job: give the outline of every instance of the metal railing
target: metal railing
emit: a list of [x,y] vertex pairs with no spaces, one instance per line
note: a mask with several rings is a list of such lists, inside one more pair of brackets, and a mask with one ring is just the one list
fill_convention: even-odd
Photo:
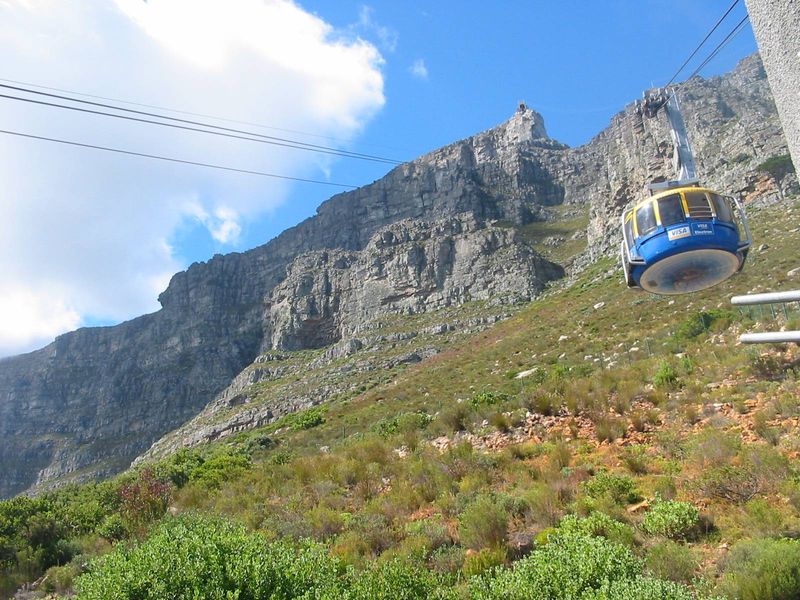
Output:
[[[731,300],[732,305],[737,306],[763,305],[766,304],[783,304],[785,309],[785,303],[800,302],[800,290],[790,291],[734,296]],[[800,343],[800,331],[784,331],[782,332],[766,332],[742,334],[739,338],[740,342],[749,344],[762,343]]]

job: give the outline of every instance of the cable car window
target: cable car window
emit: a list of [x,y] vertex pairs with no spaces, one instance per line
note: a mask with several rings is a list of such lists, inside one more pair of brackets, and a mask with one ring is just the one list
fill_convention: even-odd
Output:
[[733,222],[733,217],[729,202],[727,199],[716,194],[710,194],[713,201],[717,218],[719,220],[727,222]]
[[656,221],[652,202],[648,202],[639,207],[636,212],[636,223],[639,237],[645,235],[656,228]]
[[685,219],[682,207],[681,199],[679,194],[674,194],[658,200],[659,206],[659,211],[662,225],[666,227],[674,224],[683,222]]
[[633,219],[631,214],[631,219],[626,219],[625,223],[624,228],[625,241],[626,245],[630,247],[632,245],[633,235]]
[[697,191],[684,192],[689,212],[689,216],[695,219],[711,220],[713,214],[705,192]]

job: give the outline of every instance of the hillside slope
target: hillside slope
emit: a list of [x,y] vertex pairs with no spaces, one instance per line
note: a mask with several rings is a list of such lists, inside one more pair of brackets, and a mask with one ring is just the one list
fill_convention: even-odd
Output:
[[[303,385],[302,373],[297,375],[299,388],[287,395],[241,394],[244,384],[272,390],[274,373],[258,366],[284,351],[307,350],[312,358],[330,362],[358,347],[379,347],[398,333],[382,331],[382,320],[440,310],[492,298],[506,307],[477,310],[466,330],[483,327],[516,311],[515,303],[532,299],[548,281],[581,269],[611,247],[618,207],[633,198],[643,183],[669,175],[668,137],[662,121],[640,119],[632,105],[614,118],[610,127],[585,146],[573,150],[547,137],[541,116],[522,105],[507,123],[399,166],[374,184],[332,198],[319,207],[318,214],[265,245],[245,253],[220,256],[175,275],[160,299],[162,310],[114,327],[83,329],[63,336],[41,351],[0,361],[0,433],[6,441],[0,450],[0,498],[65,481],[88,479],[119,471],[163,435],[196,416],[193,423],[152,450],[193,443],[274,420],[284,413],[350,392],[353,386],[350,376]],[[684,109],[701,170],[710,182],[735,192],[781,197],[797,183],[793,175],[761,173],[756,167],[769,158],[787,153],[758,58],[752,56],[727,76],[706,81],[698,78],[683,85]],[[400,365],[421,360],[439,351],[436,343],[394,358]],[[427,324],[433,337],[453,330],[435,315]],[[387,370],[384,364],[365,366],[364,372]],[[413,330],[407,339],[425,340]]]

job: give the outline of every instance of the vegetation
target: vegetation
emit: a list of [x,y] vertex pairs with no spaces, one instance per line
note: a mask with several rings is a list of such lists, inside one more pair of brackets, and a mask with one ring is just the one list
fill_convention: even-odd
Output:
[[[179,452],[103,483],[64,487],[39,497],[0,501],[0,578],[3,594],[39,578],[38,590],[65,594],[77,588],[80,598],[192,598],[196,591],[208,598],[316,597],[369,598],[749,598],[766,600],[797,597],[800,471],[797,467],[800,383],[797,350],[783,347],[747,348],[735,344],[739,333],[773,317],[729,310],[727,296],[749,290],[766,277],[782,286],[800,238],[783,208],[751,212],[755,237],[770,229],[770,252],[759,253],[758,272],[751,268],[718,288],[673,301],[621,290],[612,262],[598,262],[568,289],[555,289],[511,318],[479,333],[407,336],[394,347],[315,367],[318,354],[289,352],[282,365],[309,364],[308,373],[255,384],[255,403],[296,392],[311,379],[353,383],[351,391],[261,428]],[[434,315],[412,315],[408,321],[384,319],[377,331],[425,331],[442,318],[462,323],[513,309],[476,303]],[[342,370],[343,360],[389,360],[424,347],[438,347],[440,354],[418,365],[395,365],[378,373]],[[791,309],[774,317],[781,324],[798,318]]]

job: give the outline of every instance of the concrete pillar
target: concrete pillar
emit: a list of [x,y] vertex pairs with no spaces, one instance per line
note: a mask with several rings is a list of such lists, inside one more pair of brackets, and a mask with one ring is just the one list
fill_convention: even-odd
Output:
[[746,0],[746,4],[764,66],[796,171],[800,174],[800,0]]

